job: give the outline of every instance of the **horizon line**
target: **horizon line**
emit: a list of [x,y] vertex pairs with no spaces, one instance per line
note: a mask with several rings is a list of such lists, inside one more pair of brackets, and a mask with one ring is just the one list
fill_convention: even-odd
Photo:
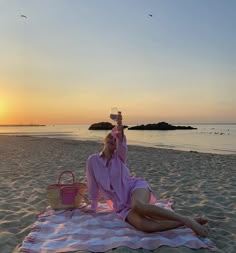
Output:
[[[18,127],[16,126],[23,127],[28,127],[33,126],[31,127],[48,126],[67,125],[92,125],[90,124],[76,124],[78,123],[72,124],[64,124],[66,123],[55,124],[49,123],[51,124],[0,124],[0,127]],[[204,123],[198,122],[200,123],[172,123],[170,124],[174,124],[181,125],[179,124],[192,125],[236,125],[236,122],[214,122]],[[158,122],[156,123],[152,123],[130,124],[125,124],[128,125],[140,125],[155,124],[160,123]],[[164,121],[162,121],[159,122],[163,122]],[[94,124],[93,122],[92,124]]]

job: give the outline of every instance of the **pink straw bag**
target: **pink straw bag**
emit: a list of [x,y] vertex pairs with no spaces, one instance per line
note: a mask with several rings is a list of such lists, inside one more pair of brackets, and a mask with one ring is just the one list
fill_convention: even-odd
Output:
[[[88,205],[89,201],[85,195],[86,190],[87,192],[87,185],[84,183],[79,182],[75,182],[73,172],[71,171],[65,170],[67,171],[64,171],[60,174],[58,179],[58,183],[47,186],[46,190],[48,199],[51,207],[55,210],[62,210],[71,209],[82,208]],[[73,180],[72,184],[62,184],[61,182],[61,178],[63,174],[64,174],[67,173],[71,174]]]

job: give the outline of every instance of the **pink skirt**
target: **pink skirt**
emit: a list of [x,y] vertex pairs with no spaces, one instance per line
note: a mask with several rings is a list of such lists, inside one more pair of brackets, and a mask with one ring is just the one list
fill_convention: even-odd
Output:
[[148,189],[150,192],[150,196],[149,203],[151,204],[155,204],[157,199],[156,198],[151,188],[147,182],[143,179],[139,178],[132,178],[134,179],[133,186],[132,184],[131,189],[129,199],[130,200],[127,206],[117,212],[117,214],[121,217],[123,221],[125,221],[128,214],[131,210],[131,198],[132,192],[136,190],[137,189]]

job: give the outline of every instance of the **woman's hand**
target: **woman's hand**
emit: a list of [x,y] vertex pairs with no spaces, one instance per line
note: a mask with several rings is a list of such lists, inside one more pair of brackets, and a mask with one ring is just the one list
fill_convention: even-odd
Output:
[[123,136],[123,129],[122,120],[122,116],[121,112],[118,113],[117,122],[117,128],[116,126],[117,130],[117,135],[119,140],[122,140]]
[[118,112],[117,121],[117,126],[123,125],[122,124],[122,116],[121,112]]

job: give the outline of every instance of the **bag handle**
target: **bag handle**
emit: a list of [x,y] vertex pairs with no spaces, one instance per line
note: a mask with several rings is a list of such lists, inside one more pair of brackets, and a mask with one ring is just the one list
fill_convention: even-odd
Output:
[[67,173],[71,174],[73,181],[74,184],[75,180],[73,172],[68,170],[66,170],[62,172],[59,176],[58,181],[59,186],[61,183],[60,183],[62,175]]

